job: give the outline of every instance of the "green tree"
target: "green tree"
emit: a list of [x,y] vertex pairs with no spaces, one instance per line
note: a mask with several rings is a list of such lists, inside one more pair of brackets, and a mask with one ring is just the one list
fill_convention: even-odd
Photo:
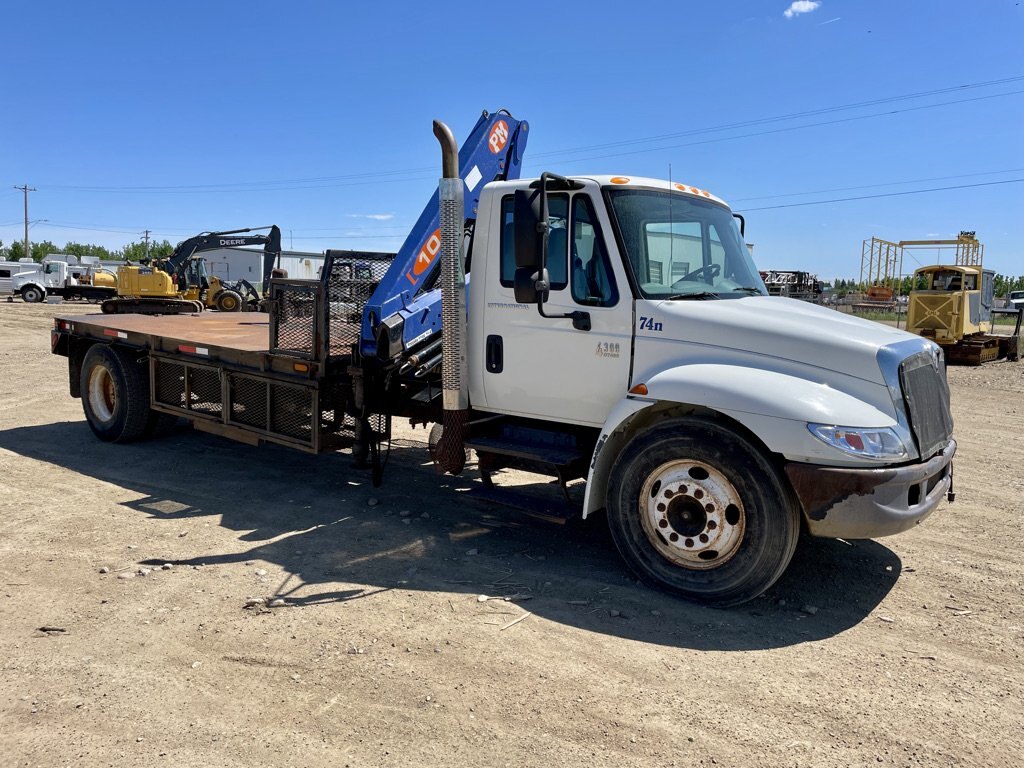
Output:
[[30,242],[31,254],[33,260],[40,263],[46,256],[52,253],[61,253],[62,251],[52,242],[47,240],[36,242]]
[[74,255],[80,259],[83,257],[96,257],[103,260],[109,260],[114,258],[113,254],[105,247],[92,244],[86,244],[74,242],[68,242],[64,247],[62,252],[68,254]]
[[[123,259],[135,262],[142,262],[146,257],[147,252],[145,243],[141,242],[131,242],[124,247],[116,256]],[[148,259],[159,259],[168,257],[173,252],[173,247],[166,239],[160,242],[153,241],[149,244]]]

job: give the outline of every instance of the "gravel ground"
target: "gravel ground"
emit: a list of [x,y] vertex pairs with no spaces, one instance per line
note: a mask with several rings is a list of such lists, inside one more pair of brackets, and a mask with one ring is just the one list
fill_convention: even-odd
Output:
[[[442,480],[428,464],[422,431],[400,431],[382,488],[374,490],[343,454],[315,457],[275,447],[252,448],[180,427],[161,439],[124,447],[95,441],[67,387],[66,361],[49,353],[47,331],[60,306],[0,303],[0,582],[0,765],[370,766],[868,766],[1022,766],[1024,483],[1024,365],[1005,363],[950,370],[958,449],[955,501],[911,532],[878,541],[802,541],[790,570],[766,596],[738,609],[721,611],[692,606],[637,585],[617,558],[602,521],[562,526],[536,519],[484,492],[475,474]],[[559,506],[559,492],[548,485],[508,495],[538,510]],[[497,485],[520,486],[529,478],[504,472]]]

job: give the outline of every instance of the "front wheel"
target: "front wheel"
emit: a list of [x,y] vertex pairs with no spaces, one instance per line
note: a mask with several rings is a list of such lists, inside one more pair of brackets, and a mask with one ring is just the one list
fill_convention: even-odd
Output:
[[222,312],[234,312],[241,311],[242,307],[242,298],[240,294],[233,290],[225,289],[218,293],[215,300],[215,305],[218,310]]
[[21,295],[24,302],[31,303],[41,303],[45,298],[45,292],[40,288],[36,286],[28,286],[22,289]]
[[645,581],[695,601],[725,607],[749,601],[767,589],[781,576],[793,556],[800,529],[799,511],[784,482],[759,449],[741,434],[713,420],[699,417],[674,418],[632,439],[612,468],[608,496],[608,520],[614,542],[629,566]]

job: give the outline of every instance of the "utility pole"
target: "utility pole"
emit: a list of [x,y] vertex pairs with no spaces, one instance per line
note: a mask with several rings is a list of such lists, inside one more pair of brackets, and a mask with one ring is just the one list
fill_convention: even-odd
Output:
[[146,229],[143,234],[145,243],[145,259],[148,263],[149,259],[149,246],[151,230]]
[[31,258],[31,253],[29,247],[29,237],[28,233],[29,229],[28,208],[28,192],[38,191],[34,188],[31,188],[26,185],[16,186],[13,188],[23,191],[24,197],[24,244],[25,256]]

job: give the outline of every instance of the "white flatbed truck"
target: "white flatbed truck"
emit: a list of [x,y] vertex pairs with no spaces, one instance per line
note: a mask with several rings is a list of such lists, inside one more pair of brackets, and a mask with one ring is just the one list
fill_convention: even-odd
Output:
[[[799,301],[768,296],[733,214],[724,202],[703,189],[660,180],[620,176],[554,176],[478,183],[443,124],[434,124],[444,151],[437,229],[413,243],[411,260],[373,261],[381,255],[329,251],[321,281],[272,280],[269,314],[170,316],[98,315],[57,317],[51,347],[68,358],[71,394],[82,399],[88,424],[100,439],[118,442],[145,437],[163,416],[186,417],[196,428],[250,443],[274,442],[316,452],[351,446],[355,458],[374,469],[393,416],[435,426],[430,449],[441,471],[460,473],[471,448],[485,477],[500,467],[527,468],[566,480],[586,479],[583,518],[605,509],[614,541],[628,565],[647,582],[696,601],[727,607],[752,599],[778,580],[792,557],[801,529],[819,537],[868,538],[898,533],[919,524],[952,492],[952,459],[956,449],[941,349],[926,339]],[[411,282],[415,270],[440,272],[388,314],[392,274]],[[439,298],[441,326],[407,339],[407,324],[425,314],[415,302]]]

